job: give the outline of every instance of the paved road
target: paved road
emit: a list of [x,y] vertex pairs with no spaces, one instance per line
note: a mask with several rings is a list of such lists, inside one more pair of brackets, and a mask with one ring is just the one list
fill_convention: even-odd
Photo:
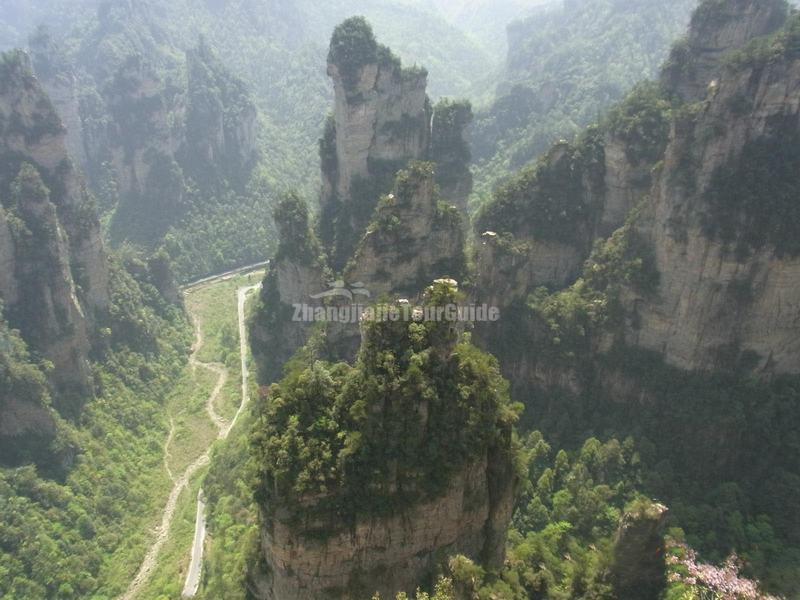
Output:
[[[240,288],[237,293],[242,375],[242,400],[236,414],[229,424],[216,415],[214,405],[228,375],[227,369],[220,365],[202,363],[196,358],[203,344],[202,328],[198,318],[193,316],[196,334],[196,340],[190,360],[191,365],[204,367],[218,374],[218,382],[208,399],[206,408],[219,430],[217,438],[225,440],[249,401],[248,386],[246,326],[245,317],[245,306],[248,294],[261,287],[261,283]],[[139,594],[157,565],[158,556],[169,535],[180,495],[195,474],[210,463],[211,445],[204,453],[188,466],[177,479],[167,470],[174,484],[163,512],[161,524],[156,529],[154,542],[148,550],[136,574],[127,591],[121,596],[119,600],[131,600]],[[202,490],[199,491],[195,537],[192,552],[192,558],[184,590],[184,597],[194,597],[199,587],[202,564],[203,548],[206,534],[205,505],[202,500]],[[212,278],[208,281],[227,278],[231,275],[227,273]],[[164,451],[167,452],[171,433]]]
[[200,490],[197,499],[197,509],[195,527],[195,534],[192,547],[190,567],[188,571],[182,594],[182,598],[191,598],[195,596],[199,588],[201,579],[203,554],[206,531],[206,507],[202,490]]
[[[201,580],[204,548],[206,533],[206,508],[202,489],[198,494],[195,532],[190,563],[182,594],[182,598],[193,598],[197,593]],[[237,295],[238,301],[237,305],[240,347],[241,372],[242,376],[241,389],[241,403],[234,417],[229,424],[220,430],[220,439],[225,439],[235,425],[249,401],[247,351],[245,308],[248,294],[252,291],[261,288],[261,283],[257,285],[239,288]]]
[[230,278],[235,275],[262,267],[265,267],[269,265],[270,261],[263,261],[265,262],[256,263],[238,268],[233,270],[199,279],[183,285],[181,286],[183,290],[187,290],[202,284]]

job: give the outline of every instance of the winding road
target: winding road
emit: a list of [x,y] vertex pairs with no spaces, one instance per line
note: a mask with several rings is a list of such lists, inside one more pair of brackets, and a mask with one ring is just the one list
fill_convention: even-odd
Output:
[[[213,371],[218,377],[217,382],[206,403],[206,410],[218,429],[217,441],[227,438],[249,401],[245,309],[248,293],[260,288],[261,284],[238,288],[237,293],[237,303],[242,380],[241,385],[241,403],[231,422],[226,422],[215,410],[216,401],[228,378],[228,371],[223,365],[200,362],[197,357],[203,343],[201,324],[195,315],[190,315],[194,324],[196,339],[190,359],[190,364],[194,370],[198,367]],[[171,420],[170,432],[165,445],[165,468],[174,484],[163,512],[161,523],[156,530],[155,537],[129,587],[119,600],[132,600],[142,589],[157,565],[157,560],[163,546],[167,541],[176,510],[178,500],[183,490],[188,487],[193,476],[210,462],[211,445],[176,478],[169,468],[167,462],[170,444],[174,434],[174,426]],[[196,526],[191,561],[183,591],[183,597],[194,598],[199,587],[202,568],[203,550],[206,532],[205,507],[202,489],[198,495]],[[224,278],[229,274],[224,274],[203,282]]]

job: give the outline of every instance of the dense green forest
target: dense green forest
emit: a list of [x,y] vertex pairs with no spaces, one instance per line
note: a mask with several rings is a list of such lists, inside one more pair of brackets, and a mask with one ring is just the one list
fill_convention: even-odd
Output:
[[[271,389],[268,403],[264,398],[257,409],[252,438],[256,499],[277,512],[288,511],[297,522],[307,521],[310,511],[335,528],[363,513],[380,515],[399,510],[422,497],[435,497],[445,489],[451,476],[471,460],[475,460],[490,447],[502,447],[520,407],[511,405],[495,360],[460,338],[449,322],[413,323],[378,319],[364,324],[364,338],[355,364],[326,364],[315,357],[313,347],[292,361],[285,378]],[[437,282],[426,293],[425,305],[440,306],[457,300],[458,292],[445,282]],[[312,508],[301,502],[306,496],[319,499]],[[430,418],[424,426],[416,414],[425,410]],[[366,487],[374,491],[366,498],[362,492]],[[320,537],[332,532],[321,530]]]
[[[368,16],[379,35],[394,47],[407,64],[426,64],[433,95],[464,95],[495,66],[495,60],[481,43],[422,3],[340,1],[326,4],[271,2],[209,3],[156,2],[124,3],[83,2],[76,11],[59,2],[15,3],[1,17],[4,28],[0,46],[31,45],[39,74],[48,74],[54,88],[74,81],[82,132],[72,131],[87,154],[84,169],[106,215],[112,241],[126,240],[152,248],[163,240],[182,280],[261,260],[273,250],[274,232],[270,218],[272,201],[281,193],[292,188],[311,198],[318,193],[319,170],[315,147],[333,96],[324,68],[326,41],[335,24],[356,12]],[[219,59],[219,69],[227,73],[213,83],[222,94],[218,99],[226,112],[234,111],[235,103],[227,102],[225,89],[236,87],[236,77],[247,84],[243,93],[259,110],[252,136],[260,156],[251,173],[197,179],[203,162],[178,150],[185,126],[187,145],[196,141],[191,111],[199,96],[207,103],[210,80],[198,81],[185,56],[195,51],[200,35]],[[142,176],[141,161],[158,166],[137,187],[128,181]],[[136,165],[132,175],[120,173],[120,160]],[[122,143],[124,158],[109,160],[109,152]],[[181,125],[183,104],[189,104],[186,126]],[[141,91],[157,85],[158,93],[141,96]],[[515,15],[525,9],[511,6],[508,13]],[[227,147],[228,158],[236,160],[236,152]],[[143,121],[152,123],[151,129],[139,127]],[[138,61],[135,72],[131,70],[131,60]],[[48,26],[32,35],[39,24]],[[116,133],[105,140],[109,128]]]
[[[0,469],[0,502],[4,519],[0,525],[0,594],[8,599],[110,597],[123,592],[148,540],[148,524],[160,501],[159,496],[167,481],[161,466],[165,431],[164,398],[184,366],[189,339],[188,324],[180,308],[165,301],[149,280],[147,266],[133,258],[114,260],[111,275],[111,303],[93,369],[97,397],[88,402],[78,420],[58,420],[59,433],[53,451],[63,459],[57,468],[51,460],[42,464]],[[22,342],[3,325],[0,332],[12,349],[2,352],[3,378],[11,387],[3,387],[3,402],[21,390],[47,403],[41,372],[43,366],[26,354]]]
[[[198,598],[264,598],[264,586],[337,564],[354,572],[331,596],[371,597],[370,581],[414,566],[422,576],[395,600],[772,600],[800,596],[800,386],[794,345],[778,335],[796,326],[800,173],[796,64],[800,56],[800,13],[772,1],[787,24],[724,58],[704,100],[686,102],[666,81],[651,82],[675,42],[666,68],[684,76],[696,69],[684,29],[696,0],[577,0],[553,1],[415,0],[124,1],[11,0],[0,15],[0,48],[26,44],[43,93],[35,109],[61,113],[27,124],[0,105],[0,142],[8,168],[1,169],[0,260],[14,267],[0,279],[0,374],[0,597],[13,600],[113,598],[128,590],[148,548],[162,549],[138,596],[162,600],[180,595],[189,559],[195,495],[202,488],[208,526]],[[330,271],[320,238],[341,219],[363,219],[366,234],[391,241],[405,226],[386,209],[406,202],[415,168],[444,188],[469,181],[470,158],[475,182],[467,257],[400,298],[371,298],[372,309],[410,311],[414,318],[374,318],[366,311],[350,333],[333,326],[307,328],[312,340],[285,363],[287,348],[259,348],[249,361],[236,305],[263,275],[239,274],[181,290],[175,284],[272,258],[251,323],[272,330],[295,325],[281,299],[316,291]],[[324,65],[331,31],[330,57],[349,85],[365,63],[404,60],[393,81],[400,90],[423,71],[429,75],[432,162],[401,172],[393,193],[377,198],[399,161],[367,159],[369,177],[354,181],[351,204],[314,218],[321,162],[336,162],[331,87]],[[724,297],[719,323],[752,320],[710,351],[712,368],[688,367],[648,340],[687,314],[662,308],[672,252],[708,291],[707,305]],[[505,303],[500,322],[467,324],[424,319],[422,308],[465,304],[488,296]],[[100,226],[107,241],[108,300],[93,305],[82,235]],[[88,365],[88,385],[67,394],[58,386],[46,350],[73,335],[74,365]],[[49,171],[17,152],[60,137],[66,128],[70,156]],[[407,516],[446,499],[431,518],[450,541],[429,544]],[[751,0],[705,0],[692,22],[721,20]],[[386,249],[412,267],[420,258],[398,241],[377,249],[351,239],[365,263]],[[0,59],[0,90],[5,97],[27,60],[20,52]],[[607,202],[622,188],[633,209],[606,231]],[[59,329],[46,330],[18,288],[37,291]],[[436,217],[456,225],[463,217],[431,186]],[[171,489],[177,498],[164,546],[153,545]],[[558,284],[560,265],[532,266],[549,252],[573,265]],[[787,347],[746,347],[763,329]],[[755,93],[786,80],[788,96]],[[271,556],[269,550],[287,530],[297,535]],[[725,137],[727,126],[747,137],[740,147]],[[334,282],[346,294],[371,282]],[[612,141],[624,175],[608,164]],[[384,564],[362,561],[388,549]],[[248,392],[255,406],[237,413]],[[382,527],[402,538],[381,540]]]

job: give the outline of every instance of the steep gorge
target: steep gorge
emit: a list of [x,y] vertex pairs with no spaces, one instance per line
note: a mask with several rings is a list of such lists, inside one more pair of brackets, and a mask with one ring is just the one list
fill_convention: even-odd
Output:
[[[505,531],[512,512],[516,482],[511,427],[515,417],[493,361],[462,338],[463,328],[448,322],[417,323],[410,320],[312,323],[293,321],[297,304],[320,310],[387,302],[386,308],[408,310],[412,301],[436,306],[460,300],[457,281],[467,276],[463,214],[471,184],[464,130],[472,115],[468,104],[443,100],[433,110],[425,93],[426,74],[423,69],[404,69],[388,49],[378,45],[364,19],[349,19],[334,31],[328,65],[336,94],[336,106],[321,142],[323,185],[318,239],[304,202],[295,196],[284,197],[275,213],[282,240],[265,282],[250,336],[262,383],[272,384],[252,434],[260,473],[257,494],[261,518],[260,560],[250,576],[251,593],[260,598],[362,598],[379,591],[389,597],[432,579],[447,554],[463,554],[492,567],[503,563]],[[319,417],[330,412],[332,418],[319,430]],[[278,452],[288,460],[275,461]],[[341,281],[330,281],[341,271]]]
[[[703,3],[694,15],[687,41],[677,44],[659,82],[640,86],[602,121],[573,142],[558,144],[536,164],[502,186],[476,219],[477,298],[503,307],[500,328],[476,330],[479,345],[497,354],[505,376],[513,382],[512,397],[527,404],[523,424],[539,429],[564,448],[578,445],[589,431],[635,436],[649,446],[651,468],[670,475],[649,475],[644,490],[671,505],[670,522],[687,527],[701,551],[713,554],[730,547],[754,557],[759,551],[753,523],[769,523],[788,548],[797,543],[796,504],[774,501],[797,475],[791,423],[797,416],[796,376],[800,370],[797,324],[800,313],[797,264],[797,136],[800,125],[797,45],[798,17],[785,2],[728,1]],[[754,569],[776,590],[795,595],[791,551],[759,554]],[[712,526],[711,503],[733,489],[742,496],[740,517],[750,531],[737,537],[733,523]]]

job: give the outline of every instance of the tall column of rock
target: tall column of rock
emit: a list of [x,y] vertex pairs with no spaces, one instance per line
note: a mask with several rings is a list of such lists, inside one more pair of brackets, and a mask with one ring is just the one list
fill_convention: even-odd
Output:
[[27,56],[17,51],[5,55],[0,70],[0,154],[4,167],[0,180],[5,213],[0,229],[0,263],[10,267],[0,280],[0,289],[12,326],[19,328],[30,345],[54,364],[50,377],[57,390],[64,392],[64,397],[85,398],[91,387],[88,363],[89,337],[96,311],[104,310],[108,304],[108,267],[97,217],[89,197],[73,168],[66,151],[64,127],[32,71]]
[[261,292],[261,302],[250,325],[250,339],[255,359],[259,367],[259,380],[263,383],[271,383],[279,379],[284,365],[298,349],[307,343],[314,323],[295,319],[295,306],[303,304],[311,307],[322,306],[322,300],[313,297],[327,290],[322,248],[310,226],[308,208],[297,196],[290,194],[281,199],[274,213],[280,239],[277,254],[271,262]]
[[328,73],[333,82],[335,102],[332,120],[321,143],[323,186],[321,205],[323,242],[330,248],[334,268],[341,268],[349,257],[370,219],[379,196],[388,191],[395,174],[410,160],[425,158],[429,146],[431,109],[426,92],[427,72],[420,67],[404,68],[389,49],[377,43],[370,27],[364,19],[359,17],[346,20],[336,28],[332,37],[328,59]]
[[[255,462],[259,465],[257,496],[261,512],[261,566],[254,566],[250,587],[255,597],[273,600],[362,599],[379,592],[387,599],[402,591],[410,593],[431,579],[448,555],[463,554],[491,568],[503,565],[506,529],[513,509],[516,473],[513,467],[511,429],[516,414],[508,402],[507,385],[499,375],[495,361],[463,341],[455,322],[365,319],[360,354],[353,367],[343,363],[329,367],[319,362],[292,374],[271,388],[269,401],[261,405],[253,433]],[[452,282],[442,281],[430,286],[422,304],[440,306],[460,300]],[[403,310],[403,304],[391,304],[392,310]]]
[[426,282],[443,278],[462,279],[466,269],[466,259],[464,253],[464,235],[461,214],[454,206],[445,203],[436,189],[434,172],[435,164],[416,162],[399,173],[392,192],[383,197],[345,275],[346,281],[363,282],[374,298],[389,296],[415,298],[421,294]]

